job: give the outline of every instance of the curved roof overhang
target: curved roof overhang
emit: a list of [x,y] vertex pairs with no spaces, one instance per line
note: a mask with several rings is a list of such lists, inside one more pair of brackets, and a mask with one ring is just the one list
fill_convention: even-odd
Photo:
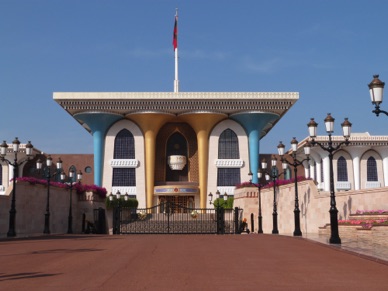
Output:
[[273,114],[276,118],[269,120],[262,130],[261,136],[266,135],[282,117],[294,104],[299,98],[299,93],[295,92],[181,92],[177,93],[173,92],[56,92],[53,96],[54,100],[67,112],[83,125],[86,129],[90,131],[90,127],[78,117],[81,114],[94,113],[98,112],[110,115],[117,115],[128,118],[132,115],[139,114],[165,114],[178,117],[182,117],[193,114],[219,114],[229,117],[252,113]]

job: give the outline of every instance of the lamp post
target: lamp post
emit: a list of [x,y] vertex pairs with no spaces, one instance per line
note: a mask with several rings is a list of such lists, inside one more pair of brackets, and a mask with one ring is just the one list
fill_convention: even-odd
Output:
[[[117,202],[117,208],[115,205],[113,212],[113,234],[120,234],[120,228],[121,218],[120,220],[121,212],[121,193],[118,189],[115,195],[114,195],[111,193],[108,197],[110,201],[113,201],[115,198]],[[129,198],[129,196],[127,193],[124,195],[124,199],[126,202]]]
[[[113,210],[113,230],[112,228],[113,234],[116,234],[117,223],[116,218],[116,207],[114,207]],[[110,195],[108,197],[109,201],[113,202],[114,198],[114,196],[111,192]]]
[[287,165],[293,166],[294,172],[294,178],[295,198],[294,221],[295,228],[293,234],[295,236],[303,236],[300,228],[300,212],[299,205],[298,190],[297,171],[297,167],[301,165],[306,161],[309,161],[310,150],[311,146],[308,141],[304,147],[304,151],[306,158],[302,160],[298,160],[296,157],[296,153],[298,144],[298,142],[295,137],[291,140],[292,154],[292,162],[290,162],[284,158],[285,146],[280,142],[278,146],[278,153],[281,159],[284,169]]
[[[258,178],[258,182],[257,186],[258,190],[258,234],[262,234],[263,233],[262,224],[262,217],[261,198],[261,189],[263,185],[261,184],[260,180],[262,176],[262,173],[260,169],[259,169],[257,174]],[[253,174],[250,171],[248,174],[250,177],[252,177]],[[252,185],[252,178],[251,178],[250,178],[250,182]]]
[[373,80],[368,85],[370,93],[371,101],[375,108],[372,112],[376,114],[377,117],[381,113],[385,113],[383,114],[388,115],[388,112],[380,109],[380,105],[383,101],[383,93],[385,84],[386,83],[379,80],[379,75],[373,75]]
[[[73,178],[75,173],[73,169],[71,169],[69,170],[68,179],[68,183],[70,192],[69,193],[69,205],[68,224],[68,228],[67,232],[68,234],[72,234],[73,233],[72,224],[72,194],[73,186],[74,186],[76,182],[73,182]],[[80,170],[79,173],[77,175],[77,179],[79,184],[82,179],[82,173]],[[64,182],[66,177],[66,175],[62,170],[60,177],[61,177],[61,181]]]
[[[49,155],[46,160],[46,167],[43,169],[45,177],[47,181],[47,190],[46,209],[45,218],[44,229],[43,233],[46,234],[50,234],[50,183],[50,179],[56,175],[57,175],[57,171],[51,174],[52,159],[50,155]],[[36,164],[37,171],[41,171],[43,165],[42,161],[39,158]],[[58,160],[56,164],[56,170],[61,170],[62,168],[62,161],[59,157]]]
[[263,159],[261,165],[263,170],[265,174],[266,179],[268,182],[271,178],[272,179],[273,185],[273,191],[274,195],[273,204],[273,227],[272,234],[277,234],[279,233],[278,228],[278,218],[276,196],[276,180],[284,173],[279,173],[277,168],[276,165],[277,161],[276,157],[272,154],[271,161],[271,169],[268,173],[267,168],[267,163],[265,159]]
[[13,162],[12,162],[5,158],[7,151],[8,145],[5,140],[0,146],[0,158],[1,162],[6,162],[13,167],[13,186],[11,203],[11,207],[9,213],[9,229],[7,233],[7,237],[15,237],[16,235],[15,225],[16,221],[16,179],[18,175],[18,170],[20,165],[21,165],[31,157],[32,153],[33,147],[30,141],[26,144],[26,150],[27,159],[22,160],[18,163],[17,159],[17,155],[19,151],[20,143],[17,137],[16,137],[12,144],[14,154],[14,158]]
[[339,142],[335,147],[332,140],[332,134],[334,131],[334,119],[329,112],[327,116],[324,120],[326,129],[329,139],[326,147],[324,143],[318,142],[315,140],[316,136],[316,132],[318,124],[314,121],[313,117],[307,125],[309,130],[309,135],[311,139],[311,146],[319,145],[324,151],[328,152],[329,159],[330,163],[330,197],[330,216],[331,236],[329,242],[333,244],[341,244],[341,240],[339,236],[338,225],[338,211],[336,205],[334,186],[333,154],[344,144],[348,145],[350,144],[349,139],[351,132],[351,128],[352,124],[348,121],[347,117],[341,125],[343,132],[344,141]]
[[[224,220],[224,207],[221,207],[220,199],[221,195],[220,191],[218,190],[216,191],[217,199],[217,203],[212,203],[213,195],[210,191],[209,195],[209,201],[211,205],[214,204],[216,208],[217,232],[217,234],[223,234],[225,233]],[[228,196],[226,192],[225,192],[223,196],[223,205],[226,205],[226,200],[227,202]]]

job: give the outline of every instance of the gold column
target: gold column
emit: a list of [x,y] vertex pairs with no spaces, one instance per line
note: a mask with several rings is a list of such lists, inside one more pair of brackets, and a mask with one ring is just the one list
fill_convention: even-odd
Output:
[[217,123],[222,120],[226,118],[226,114],[200,113],[193,114],[181,115],[180,119],[185,121],[193,128],[197,135],[199,168],[199,179],[200,201],[200,208],[206,208],[207,190],[208,165],[209,143],[209,136],[210,132]]
[[146,194],[146,207],[148,208],[153,206],[152,204],[154,191],[155,167],[155,159],[156,137],[161,127],[173,117],[171,115],[165,114],[144,113],[142,114],[131,114],[126,116],[138,124],[143,132],[145,141],[145,160]]

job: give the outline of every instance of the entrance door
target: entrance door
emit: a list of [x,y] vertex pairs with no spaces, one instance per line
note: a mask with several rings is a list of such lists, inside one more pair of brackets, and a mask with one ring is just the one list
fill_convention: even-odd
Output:
[[168,211],[171,213],[186,213],[191,210],[189,209],[195,209],[194,196],[160,196],[159,198],[159,202],[160,206],[159,213],[165,213],[166,211],[165,206],[167,202],[172,206],[170,210]]

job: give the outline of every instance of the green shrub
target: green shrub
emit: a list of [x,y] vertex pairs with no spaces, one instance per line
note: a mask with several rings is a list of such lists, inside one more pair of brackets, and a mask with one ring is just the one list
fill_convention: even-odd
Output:
[[233,197],[229,197],[226,201],[222,198],[219,198],[215,199],[213,204],[215,208],[220,207],[220,208],[229,209],[233,209],[234,199]]
[[120,202],[121,207],[126,208],[137,208],[138,206],[138,200],[134,198],[130,198],[127,200],[126,200],[123,198],[117,199],[115,198],[111,201],[108,196],[105,201],[106,209],[111,209],[119,206],[119,200]]

